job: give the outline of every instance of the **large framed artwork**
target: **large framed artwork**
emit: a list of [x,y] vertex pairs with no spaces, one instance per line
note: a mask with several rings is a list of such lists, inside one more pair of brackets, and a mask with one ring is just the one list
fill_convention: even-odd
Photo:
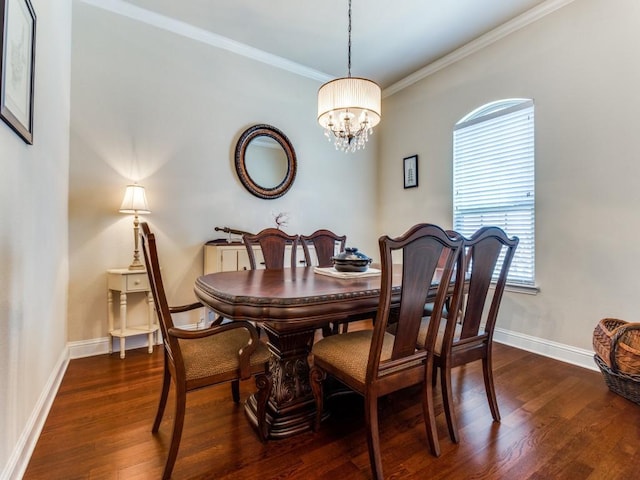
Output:
[[0,44],[1,61],[0,66],[0,116],[27,144],[33,144],[33,110],[36,16],[30,0],[0,0],[0,25],[1,29]]

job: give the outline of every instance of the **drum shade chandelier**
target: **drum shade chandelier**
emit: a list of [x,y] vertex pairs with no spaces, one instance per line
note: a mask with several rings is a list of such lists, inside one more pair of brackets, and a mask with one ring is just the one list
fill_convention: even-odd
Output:
[[333,138],[336,149],[346,152],[353,152],[364,147],[375,126],[381,121],[381,90],[378,84],[370,80],[351,76],[351,0],[348,1],[348,76],[330,81],[321,86],[318,92],[318,121],[325,130],[325,135],[330,142]]

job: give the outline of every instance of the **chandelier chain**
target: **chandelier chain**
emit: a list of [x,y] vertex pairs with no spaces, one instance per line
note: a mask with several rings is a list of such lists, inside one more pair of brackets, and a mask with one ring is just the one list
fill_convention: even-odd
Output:
[[348,77],[351,77],[351,40],[352,22],[351,11],[352,13],[351,6],[351,0],[349,0],[348,5]]

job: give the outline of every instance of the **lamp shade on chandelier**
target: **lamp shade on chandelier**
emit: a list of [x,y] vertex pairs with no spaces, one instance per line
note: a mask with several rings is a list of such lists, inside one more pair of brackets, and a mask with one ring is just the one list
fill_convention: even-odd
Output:
[[349,0],[349,13],[348,76],[330,81],[321,86],[318,92],[318,121],[325,130],[325,134],[330,142],[333,138],[336,149],[348,152],[353,152],[359,149],[364,148],[369,136],[373,133],[373,128],[381,121],[381,90],[378,84],[370,80],[351,76],[351,0]]

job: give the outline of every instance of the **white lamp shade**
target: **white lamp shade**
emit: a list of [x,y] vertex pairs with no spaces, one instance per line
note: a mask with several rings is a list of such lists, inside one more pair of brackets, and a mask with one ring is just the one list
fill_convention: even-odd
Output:
[[124,198],[121,206],[119,212],[122,213],[135,214],[133,213],[142,214],[147,214],[151,213],[148,206],[144,186],[136,184],[126,186]]
[[361,121],[365,113],[368,120],[369,128],[373,128],[380,122],[381,114],[381,90],[378,84],[370,80],[356,77],[346,77],[333,80],[322,85],[318,92],[318,121],[322,127],[327,128],[330,123],[339,120],[336,116],[347,111],[357,120]]

